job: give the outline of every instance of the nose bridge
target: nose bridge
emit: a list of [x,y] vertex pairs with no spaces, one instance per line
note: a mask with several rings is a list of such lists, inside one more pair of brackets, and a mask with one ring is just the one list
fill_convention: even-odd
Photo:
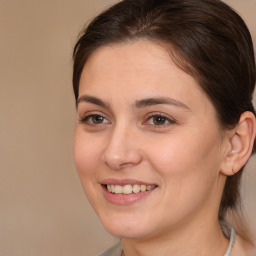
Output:
[[109,138],[105,150],[103,154],[103,160],[107,165],[113,169],[120,169],[124,167],[138,164],[141,160],[141,156],[140,151],[136,142],[136,134],[135,129],[131,127],[125,122],[120,122],[115,125]]

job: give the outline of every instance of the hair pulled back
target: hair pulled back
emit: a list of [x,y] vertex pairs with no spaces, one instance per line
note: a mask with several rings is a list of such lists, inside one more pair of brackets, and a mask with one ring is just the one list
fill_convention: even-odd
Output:
[[[108,44],[119,43],[134,40],[144,39],[163,44],[176,64],[187,73],[193,76],[215,107],[220,125],[226,129],[234,127],[238,122],[242,112],[249,111],[255,113],[252,100],[256,77],[253,45],[250,33],[242,18],[226,4],[219,0],[124,0],[109,8],[94,19],[82,33],[74,48],[73,57],[74,61],[73,72],[73,87],[76,100],[78,97],[80,76],[86,61],[93,52],[100,47]],[[228,210],[236,209],[240,198],[239,188],[242,174],[242,170],[235,175],[228,177],[224,189],[218,217],[223,220]]]

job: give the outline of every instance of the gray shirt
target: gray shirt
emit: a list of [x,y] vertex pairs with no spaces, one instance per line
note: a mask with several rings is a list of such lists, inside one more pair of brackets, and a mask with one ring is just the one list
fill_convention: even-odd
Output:
[[96,256],[121,256],[122,254],[122,248],[121,239],[120,241],[110,247],[102,252],[98,255]]

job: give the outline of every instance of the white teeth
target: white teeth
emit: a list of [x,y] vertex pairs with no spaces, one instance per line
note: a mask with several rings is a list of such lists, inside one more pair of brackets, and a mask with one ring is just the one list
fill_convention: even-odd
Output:
[[115,185],[115,193],[118,194],[122,194],[123,190],[122,186],[118,185]]
[[139,193],[141,190],[141,186],[139,185],[133,185],[133,193]]
[[142,192],[146,191],[146,185],[141,185],[141,190]]
[[132,186],[130,185],[126,185],[122,187],[124,188],[122,190],[123,194],[131,194],[132,192]]
[[127,194],[143,192],[151,190],[155,188],[157,186],[153,185],[140,185],[136,184],[132,185],[128,184],[123,186],[119,185],[109,185],[108,183],[107,188],[107,190],[112,193],[121,194]]
[[148,191],[152,189],[152,186],[151,185],[147,185],[146,188],[147,192]]

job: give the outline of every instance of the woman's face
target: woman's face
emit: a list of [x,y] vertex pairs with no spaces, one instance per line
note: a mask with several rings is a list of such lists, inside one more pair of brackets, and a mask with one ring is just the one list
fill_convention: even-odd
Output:
[[196,224],[204,218],[217,218],[219,203],[225,179],[219,174],[224,157],[227,143],[216,120],[216,115],[214,107],[192,77],[177,67],[163,48],[149,41],[139,41],[102,47],[93,53],[85,64],[80,81],[78,107],[78,118],[75,135],[74,150],[75,163],[88,199],[107,230],[115,236],[131,238],[142,238],[151,237],[175,230],[183,225]]

